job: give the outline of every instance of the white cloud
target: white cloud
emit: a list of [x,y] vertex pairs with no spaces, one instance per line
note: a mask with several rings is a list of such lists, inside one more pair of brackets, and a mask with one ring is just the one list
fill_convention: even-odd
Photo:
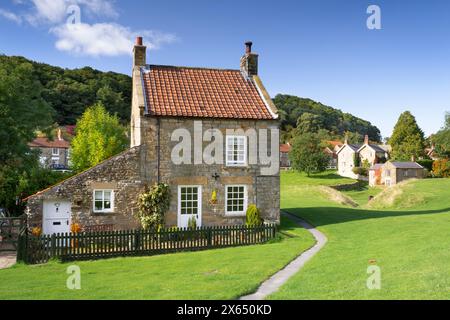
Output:
[[65,24],[52,28],[51,31],[58,38],[55,45],[58,50],[80,55],[95,56],[114,56],[130,54],[133,47],[133,41],[136,36],[140,35],[144,37],[145,43],[149,49],[157,49],[163,44],[172,42],[176,39],[174,35],[147,30],[147,31],[136,32],[118,24],[112,23],[100,23],[92,25],[81,23],[79,24]]
[[4,18],[19,24],[23,23],[22,22],[22,18],[18,15],[15,14],[11,12],[0,8],[0,16]]
[[[150,30],[136,31],[116,23],[109,22],[101,23],[87,23],[83,17],[87,16],[92,19],[96,17],[105,17],[114,19],[119,17],[114,0],[12,0],[15,4],[24,6],[25,11],[18,14],[0,9],[0,16],[19,23],[25,21],[34,26],[47,26],[52,34],[57,37],[55,46],[58,50],[77,55],[90,56],[114,56],[131,54],[135,37],[144,36],[145,43],[150,50],[158,49],[161,45],[171,43],[176,39],[174,35]],[[80,9],[80,19],[76,18],[73,25],[66,22],[74,13],[67,10],[76,4]]]

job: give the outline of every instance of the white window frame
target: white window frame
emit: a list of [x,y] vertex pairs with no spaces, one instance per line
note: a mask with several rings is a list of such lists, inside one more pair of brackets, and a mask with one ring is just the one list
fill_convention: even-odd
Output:
[[[97,189],[93,190],[93,212],[96,213],[110,213],[114,212],[114,190],[110,189]],[[96,192],[102,192],[102,208],[101,210],[97,210],[95,204],[96,200],[95,197]],[[110,192],[111,194],[111,198],[110,200],[111,204],[111,208],[107,209],[104,208],[105,196],[104,197],[105,192]]]
[[[189,215],[197,215],[195,216],[201,215],[202,209],[202,186],[200,185],[179,185],[178,188],[178,215],[181,216],[182,204],[182,194],[181,192],[182,188],[197,188],[198,192],[197,197],[197,213],[195,214],[193,213]],[[184,200],[187,201],[196,201],[194,200]]]
[[[241,216],[246,215],[246,213],[248,205],[248,189],[246,185],[225,185],[225,214],[228,216]],[[231,187],[243,187],[244,189],[244,196],[243,211],[228,211],[228,188],[230,188]]]
[[[247,136],[229,135],[230,136],[226,136],[226,166],[235,167],[239,167],[246,166],[247,164]],[[236,139],[242,139],[244,148],[243,161],[230,161],[228,157],[228,156],[230,152],[234,152],[235,145],[234,144],[234,140]],[[232,138],[233,140],[233,150],[230,150],[229,146],[229,142]]]
[[[58,148],[52,148],[52,156],[59,157],[60,155],[60,149]],[[55,154],[55,150],[57,151]]]

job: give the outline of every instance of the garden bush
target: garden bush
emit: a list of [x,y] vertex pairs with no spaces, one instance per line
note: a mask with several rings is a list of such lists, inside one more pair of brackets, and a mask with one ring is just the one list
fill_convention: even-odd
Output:
[[260,225],[264,223],[264,221],[261,217],[260,211],[257,207],[256,205],[252,204],[248,206],[246,213],[246,224],[247,226],[251,226]]
[[438,160],[434,161],[433,166],[433,174],[435,177],[446,178],[450,177],[450,163],[449,159],[441,159],[443,160]]

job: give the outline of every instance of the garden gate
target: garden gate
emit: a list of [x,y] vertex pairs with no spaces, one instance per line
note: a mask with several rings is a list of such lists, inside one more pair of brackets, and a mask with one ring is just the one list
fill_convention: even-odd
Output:
[[17,251],[18,242],[19,236],[24,230],[26,226],[26,216],[24,215],[20,217],[0,217],[0,252],[11,251]]

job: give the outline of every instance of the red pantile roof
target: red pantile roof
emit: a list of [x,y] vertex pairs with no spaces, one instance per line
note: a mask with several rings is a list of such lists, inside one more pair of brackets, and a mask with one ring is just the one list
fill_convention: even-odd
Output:
[[55,139],[54,141],[51,141],[44,137],[38,137],[30,143],[29,142],[29,147],[48,148],[59,148],[70,149],[70,145],[68,141]]
[[269,110],[259,92],[257,87],[253,81],[244,77],[239,70],[231,70],[150,65],[143,71],[144,93],[146,98],[147,114],[157,116],[168,116],[212,118],[259,119],[276,119]]
[[327,141],[328,144],[333,146],[334,147],[338,146],[340,147],[345,143],[343,143],[340,141]]
[[280,152],[285,153],[289,153],[291,150],[291,145],[289,144],[281,144],[280,147]]

